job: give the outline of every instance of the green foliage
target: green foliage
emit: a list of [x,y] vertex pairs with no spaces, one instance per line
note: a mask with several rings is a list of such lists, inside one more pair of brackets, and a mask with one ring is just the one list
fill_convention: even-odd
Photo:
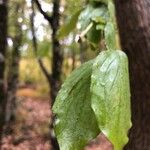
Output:
[[131,119],[130,112],[130,92],[129,85],[128,64],[127,58],[126,55],[121,51],[118,50],[114,51],[105,51],[101,53],[100,54],[96,59],[93,65],[92,77],[91,78],[92,107],[94,111],[98,121],[99,127],[100,129],[113,144],[115,150],[122,150],[123,146],[128,142],[127,133],[129,129],[131,126],[130,117]]
[[62,26],[58,32],[57,38],[58,37],[60,39],[64,38],[66,36],[75,29],[78,19],[79,16],[82,10],[80,10],[76,12],[65,25]]
[[116,33],[115,28],[112,22],[108,22],[105,27],[104,31],[105,37],[105,41],[107,49],[112,50],[116,49]]
[[102,38],[103,40],[103,38],[102,34],[103,36],[102,30],[103,32],[106,23],[109,19],[109,15],[107,6],[103,5],[103,4],[96,6],[89,4],[82,12],[80,16],[79,17],[79,24],[81,25],[81,29],[80,29],[83,33],[84,31],[89,24],[93,22],[93,26],[92,27],[86,34],[87,39],[90,44],[92,49],[97,49],[98,46],[99,48],[99,44],[101,40]]
[[110,17],[110,22],[111,20],[114,24],[115,22],[115,8],[113,3],[112,0],[109,0],[108,4],[108,8]]
[[39,42],[37,54],[38,57],[46,57],[50,56],[49,52],[51,45],[48,41],[44,41],[44,42],[39,43],[41,42]]
[[[99,44],[101,37],[101,30],[96,30],[96,26],[95,28],[96,25],[93,25],[93,26],[89,31],[87,34],[87,38],[91,45],[92,46],[94,47],[92,48],[97,48],[95,47]],[[93,35],[94,35],[94,36],[93,37]]]
[[53,110],[56,115],[55,131],[61,150],[82,150],[88,141],[92,139],[98,135],[100,131],[103,132],[113,145],[115,150],[122,150],[124,145],[129,141],[127,135],[128,131],[131,126],[130,95],[129,80],[128,65],[128,61],[127,57],[121,50],[117,50],[115,14],[114,7],[112,0],[91,0],[87,6],[81,13],[78,19],[78,23],[81,25],[81,39],[84,35],[93,47],[98,47],[101,40],[104,40],[105,42],[106,51],[102,51],[95,59],[84,64],[78,69],[73,72],[70,77],[66,80],[61,89],[57,97],[56,101],[54,105]]
[[108,19],[108,11],[106,6],[104,5],[96,6],[96,7],[92,5],[88,4],[90,5],[86,5],[88,6],[84,9],[79,17],[79,23],[81,26],[81,30],[83,30],[92,22],[90,21],[94,21],[96,23],[105,23]]
[[94,3],[95,2],[101,3],[108,4],[108,1],[110,0],[91,0],[89,1]]
[[[85,30],[91,22],[93,22],[97,25],[94,26],[95,30],[99,30],[103,28],[101,27],[108,21],[109,17],[108,9],[107,6],[103,5],[103,4],[96,6],[90,4],[88,5],[87,5],[85,9],[82,9],[78,11],[71,17],[67,23],[62,26],[58,32],[58,38],[61,39],[62,39],[68,35],[69,35],[69,33],[73,31],[76,26],[77,23],[79,23],[81,27],[80,32],[81,30],[81,32]],[[90,38],[89,37],[89,41],[94,44],[92,39]],[[100,33],[99,36],[96,40],[99,40],[100,38]],[[92,31],[94,30],[93,28]]]
[[100,131],[99,131],[97,123],[95,116],[91,107],[91,101],[90,84],[92,69],[92,67],[93,61],[89,61],[73,72],[63,85],[57,97],[56,101],[54,105],[53,110],[56,115],[57,118],[55,124],[55,132],[57,136],[59,142],[60,148],[60,150],[82,150],[88,141],[96,137]]
[[[84,64],[78,69],[73,72],[63,85],[57,97],[56,101],[54,105],[53,110],[57,117],[55,125],[55,132],[57,136],[61,150],[81,150],[86,145],[88,141],[92,139],[98,135],[101,130],[111,142],[114,146],[114,150],[122,150],[123,146],[128,142],[127,133],[131,126],[130,97],[129,79],[128,70],[128,63],[126,55],[121,51],[118,50],[114,51],[107,50],[100,53],[100,55],[94,60]],[[94,110],[95,115],[96,116],[92,115]],[[97,126],[99,126],[99,130],[98,130]]]

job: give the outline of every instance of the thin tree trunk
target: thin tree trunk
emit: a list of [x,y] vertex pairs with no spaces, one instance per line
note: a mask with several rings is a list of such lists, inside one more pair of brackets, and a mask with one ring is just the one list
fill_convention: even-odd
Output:
[[129,63],[131,83],[132,102],[132,120],[133,126],[129,133],[130,140],[128,144],[125,148],[125,150],[150,150],[150,0],[115,0],[118,25],[120,31],[121,43],[123,49],[127,54],[129,58]]
[[43,10],[41,6],[41,5],[38,0],[31,0],[35,2],[40,12],[49,23],[50,26],[52,30],[52,52],[53,56],[52,61],[52,73],[48,75],[48,73],[45,68],[42,64],[42,62],[40,65],[49,83],[51,91],[50,94],[51,100],[51,104],[52,106],[54,102],[58,91],[60,87],[61,83],[62,64],[63,60],[63,53],[60,42],[57,38],[57,32],[60,26],[60,0],[53,0],[53,8],[52,15],[50,16],[45,12]]
[[[41,6],[41,5],[38,0],[31,0],[35,2],[40,12],[49,23],[50,26],[52,30],[52,53],[53,55],[52,60],[52,64],[51,69],[52,67],[52,72],[50,75],[47,70],[43,64],[41,59],[39,60],[40,66],[43,72],[47,79],[51,90],[50,89],[51,105],[52,107],[55,100],[56,96],[61,84],[61,79],[62,67],[63,57],[63,53],[60,42],[59,41],[57,38],[57,32],[60,26],[60,0],[53,0],[53,8],[52,15],[50,16],[45,12],[43,10]],[[35,49],[37,49],[37,47],[35,35],[34,34],[33,39]],[[33,31],[31,32],[35,32],[34,29],[32,29]],[[33,27],[33,22],[32,25]],[[33,10],[33,7],[32,8]]]
[[60,11],[59,13],[60,5],[60,0],[54,0],[53,3],[54,4],[53,9],[52,21],[51,25],[53,33],[52,34],[53,51],[52,69],[52,80],[50,84],[51,88],[51,92],[52,104],[52,106],[54,102],[59,89],[60,89],[61,81],[62,66],[63,58],[63,54],[60,43],[56,36],[57,34],[57,32],[60,26]]
[[4,120],[5,116],[5,112],[6,100],[5,101],[6,95],[4,81],[5,64],[5,58],[7,42],[7,0],[2,0],[0,3],[0,141],[2,137],[2,133],[5,119]]
[[20,8],[21,8],[19,3],[15,3],[15,24],[14,22],[15,30],[15,34],[16,34],[14,38],[13,39],[13,48],[12,53],[9,70],[8,75],[8,82],[7,97],[7,101],[6,118],[6,122],[8,126],[11,123],[9,122],[14,122],[15,118],[16,100],[16,91],[18,87],[19,69],[20,54],[19,49],[21,45],[22,41],[22,34],[21,23],[18,22],[18,18],[20,14],[18,14]]
[[[36,4],[39,10],[44,17],[49,23],[52,30],[52,55],[53,53],[52,62],[52,72],[50,75],[47,70],[43,64],[41,59],[38,60],[38,61],[43,72],[46,77],[49,84],[51,91],[50,89],[51,104],[50,102],[51,107],[53,106],[55,99],[61,84],[62,63],[63,61],[63,54],[59,40],[57,38],[57,32],[59,28],[60,24],[60,0],[53,0],[53,11],[51,16],[50,16],[45,12],[42,9],[41,5],[38,0],[31,0],[34,1]],[[51,142],[52,146],[52,150],[59,150],[59,146],[56,137],[53,135],[54,131],[53,125],[54,121],[54,116],[52,116],[52,119],[50,127],[51,130],[50,137]],[[35,52],[37,51],[37,45],[35,33],[34,28],[33,17],[34,19],[34,12],[33,13],[31,18],[32,22],[31,27],[32,25],[33,40]],[[32,5],[32,9],[34,10],[33,3]]]
[[[53,51],[52,66],[52,70],[51,79],[52,79],[50,83],[51,93],[50,92],[51,100],[51,106],[53,106],[54,102],[61,85],[61,75],[62,71],[63,53],[61,47],[61,45],[59,41],[56,36],[57,36],[57,32],[60,26],[60,10],[59,12],[60,6],[60,0],[54,0],[53,3],[53,12],[51,25],[52,31],[52,42],[53,46],[52,53]],[[52,150],[58,150],[60,149],[58,143],[58,142],[55,136],[53,136],[53,132],[54,128],[53,125],[54,121],[54,117],[52,117],[52,122],[50,127],[51,129],[51,141],[53,146]]]

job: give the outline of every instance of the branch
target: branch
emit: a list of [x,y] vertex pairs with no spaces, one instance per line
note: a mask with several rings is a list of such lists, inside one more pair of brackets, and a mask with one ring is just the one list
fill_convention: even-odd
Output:
[[37,59],[40,67],[42,71],[46,77],[49,82],[51,83],[52,82],[52,78],[51,74],[49,74],[45,66],[44,65],[43,61],[39,58]]
[[[32,8],[32,12],[30,20],[31,18],[31,25],[32,39],[33,44],[34,52],[36,56],[37,57],[37,47],[38,49],[37,45],[37,41],[35,33],[34,22],[35,11],[34,10],[33,0],[32,1],[32,7],[31,5]],[[45,76],[49,82],[52,82],[52,78],[50,73],[49,75],[49,73],[44,65],[44,64],[41,58],[38,58],[37,59],[40,67]]]
[[52,24],[52,17],[48,15],[45,11],[43,11],[42,7],[38,0],[33,0],[31,1],[35,2],[36,6],[37,4],[38,9],[40,12],[49,23]]

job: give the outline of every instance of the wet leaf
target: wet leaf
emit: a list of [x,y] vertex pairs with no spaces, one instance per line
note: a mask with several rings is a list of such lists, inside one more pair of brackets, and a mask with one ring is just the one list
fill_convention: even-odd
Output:
[[108,22],[105,27],[104,31],[105,41],[107,49],[111,50],[115,50],[116,48],[116,33],[114,24],[112,22]]
[[114,150],[122,150],[123,146],[128,142],[128,138],[127,135],[128,131],[131,126],[131,122],[130,103],[130,93],[129,84],[128,65],[128,61],[126,55],[121,51],[118,50],[114,51],[105,51],[101,53],[100,54],[96,59],[93,65],[93,70],[91,80],[91,86],[92,98],[91,100],[93,109],[97,118],[100,130],[104,133],[107,138],[111,141],[114,146]]
[[84,9],[79,17],[79,23],[81,26],[81,30],[84,30],[91,22],[92,21],[96,22],[97,23],[105,23],[106,21],[107,19],[108,21],[109,16],[108,9],[105,5],[101,5],[97,7],[92,6],[94,5],[88,4],[90,5],[86,5],[88,6]]
[[73,72],[63,85],[58,95],[55,103],[53,108],[53,112],[56,114],[55,131],[60,146],[60,150],[83,150],[84,146],[86,145],[88,141],[96,137],[100,131],[99,131],[96,119],[93,111],[91,107],[91,95],[90,91],[91,77],[92,67],[93,61],[89,61],[83,65]]
[[115,8],[114,3],[110,0],[108,3],[108,7],[109,13],[111,20],[111,21],[115,23],[116,22],[115,17]]

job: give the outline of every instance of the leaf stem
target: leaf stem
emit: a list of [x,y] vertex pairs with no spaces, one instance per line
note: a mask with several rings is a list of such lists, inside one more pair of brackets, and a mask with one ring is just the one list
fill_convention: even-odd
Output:
[[88,32],[92,27],[93,26],[93,22],[91,22],[86,28],[83,32],[81,32],[80,36],[79,34],[79,39],[82,39]]

